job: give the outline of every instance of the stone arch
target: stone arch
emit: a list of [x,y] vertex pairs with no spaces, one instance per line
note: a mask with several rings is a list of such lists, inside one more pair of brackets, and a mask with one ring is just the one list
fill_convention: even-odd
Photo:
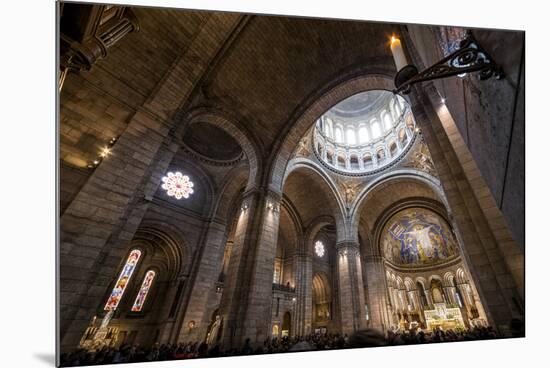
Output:
[[405,277],[404,283],[407,291],[412,291],[416,289],[416,287],[414,281],[409,277]]
[[456,272],[456,279],[455,279],[457,284],[467,284],[468,282],[468,278],[463,268],[461,267],[459,267]]
[[[117,307],[117,312],[121,314],[116,322],[121,329],[145,331],[152,326],[163,330],[163,307],[170,295],[170,288],[182,273],[186,273],[189,266],[191,252],[187,248],[179,231],[171,225],[152,221],[145,221],[137,230],[126,252],[122,257],[115,277],[111,282],[100,302],[100,310],[103,311],[104,304],[112,290],[131,250],[139,249],[142,253],[138,263],[135,268]],[[133,307],[144,280],[149,271],[154,271],[155,275],[146,296],[141,302],[138,310],[134,310]],[[144,341],[150,338],[143,337]]]
[[303,248],[303,233],[301,220],[298,212],[293,205],[284,195],[280,207],[280,215],[278,227],[277,248],[276,257],[282,257],[286,258],[291,256],[295,251]]
[[[292,162],[285,173],[284,178],[284,182],[286,183],[287,179],[290,175],[299,171],[311,173],[320,179],[321,184],[321,188],[325,188],[327,197],[330,200],[334,200],[333,210],[331,214],[333,218],[337,231],[337,236],[339,239],[344,236],[347,226],[345,220],[345,206],[337,188],[336,185],[330,176],[326,174],[326,172],[311,161],[303,159],[297,159],[292,161]],[[304,225],[309,226],[309,222]]]
[[385,90],[392,91],[394,87],[394,83],[393,78],[390,74],[372,73],[365,72],[360,76],[355,75],[335,85],[330,85],[321,90],[325,91],[320,96],[316,96],[314,101],[303,105],[308,107],[293,121],[288,124],[290,127],[288,131],[284,132],[277,147],[272,151],[273,153],[269,161],[270,165],[267,172],[268,178],[268,187],[275,192],[282,192],[285,180],[285,178],[279,174],[285,172],[294,151],[301,139],[313,125],[321,115],[333,106],[346,98],[358,93],[370,90]]
[[401,276],[397,276],[395,280],[396,280],[396,285],[398,289],[403,290],[405,289],[405,285]]
[[325,226],[330,225],[334,225],[334,218],[330,216],[322,215],[314,219],[308,226],[305,232],[305,252],[309,255],[314,255],[314,241],[318,234],[321,229]]
[[428,278],[429,286],[429,291],[434,302],[435,303],[439,303],[446,302],[446,296],[444,292],[444,282],[440,275],[433,274]]
[[213,217],[230,224],[231,215],[234,211],[237,204],[240,198],[240,194],[247,184],[247,180],[249,180],[249,171],[247,165],[241,164],[234,168],[226,177],[219,191],[218,197],[213,207],[212,214],[213,212]]
[[452,272],[448,271],[443,276],[443,286],[450,287],[455,286],[454,280],[454,276]]
[[[412,169],[399,169],[382,175],[374,180],[362,189],[358,194],[351,205],[349,211],[351,219],[349,227],[350,234],[359,234],[360,230],[360,221],[363,210],[368,202],[370,197],[374,195],[378,190],[383,190],[383,185],[388,184],[396,183],[403,180],[409,180],[424,186],[431,192],[435,194],[435,196],[448,212],[449,208],[439,182],[436,178],[426,173]],[[376,231],[379,227],[375,224],[369,231],[373,231],[374,241],[378,242]],[[374,255],[382,254],[376,251],[377,247],[373,245]],[[380,218],[386,210],[385,208],[378,217]],[[380,220],[375,223],[379,224]]]
[[145,220],[140,225],[135,234],[133,241],[140,242],[146,241],[161,245],[163,250],[166,254],[168,261],[165,268],[168,270],[173,270],[170,274],[170,279],[175,279],[181,274],[186,272],[189,268],[191,264],[192,251],[188,247],[184,240],[184,236],[174,225],[163,222],[151,220]]
[[241,147],[248,161],[250,169],[246,188],[247,190],[258,186],[261,180],[263,165],[260,145],[250,133],[240,126],[241,124],[236,123],[237,119],[230,117],[227,113],[214,108],[207,108],[201,107],[192,110],[186,115],[184,119],[186,123],[181,125],[176,132],[176,136],[182,136],[185,127],[196,123],[208,123],[223,130],[236,140]]
[[325,272],[320,271],[315,273],[312,280],[313,285],[312,289],[313,295],[313,302],[318,301],[316,302],[323,303],[330,302],[332,293],[331,292],[329,277],[327,276]]

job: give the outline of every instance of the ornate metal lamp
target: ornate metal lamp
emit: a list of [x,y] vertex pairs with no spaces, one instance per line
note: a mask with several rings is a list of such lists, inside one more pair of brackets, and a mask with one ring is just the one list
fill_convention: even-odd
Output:
[[402,49],[400,41],[397,37],[392,37],[391,44],[391,48],[398,71],[395,77],[395,84],[396,88],[393,93],[409,94],[411,90],[411,86],[421,82],[464,74],[477,72],[479,80],[484,80],[494,77],[500,80],[504,75],[501,67],[495,63],[491,57],[476,41],[471,31],[468,31],[465,39],[460,42],[459,49],[449,55],[423,71],[419,72],[416,66],[408,64]]

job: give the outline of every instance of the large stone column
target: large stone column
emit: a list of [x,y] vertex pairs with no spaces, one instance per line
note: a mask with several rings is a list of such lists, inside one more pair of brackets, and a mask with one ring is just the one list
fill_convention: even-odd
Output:
[[457,236],[463,247],[462,252],[471,272],[476,289],[478,290],[490,323],[506,334],[508,324],[512,318],[523,316],[517,305],[523,303],[523,266],[524,258],[521,250],[512,238],[500,211],[490,193],[452,117],[444,104],[441,104],[437,91],[431,83],[425,83],[421,89],[415,87],[411,95],[411,107],[429,150],[447,199]]
[[340,314],[342,333],[350,334],[366,327],[365,301],[364,288],[362,277],[362,272],[361,261],[359,251],[359,244],[355,241],[341,241],[336,244],[337,252],[337,264],[338,294],[340,301]]
[[[188,300],[183,302],[186,304],[183,313],[180,314],[179,319],[176,341],[202,341],[206,335],[211,316],[208,314],[213,312],[206,309],[208,299],[215,287],[223,266],[223,260],[224,248],[226,244],[227,234],[225,224],[217,222],[212,222],[209,227],[203,244],[195,261],[195,266],[192,271],[189,287],[190,289]],[[195,326],[192,330],[187,327],[192,320]]]
[[225,349],[243,346],[245,339],[250,338],[253,345],[262,344],[266,337],[270,336],[270,331],[272,296],[272,282],[279,224],[279,209],[280,195],[266,190],[252,190],[245,194],[243,200],[243,206],[237,222],[233,246],[220,307],[220,312],[223,318],[222,344]]
[[388,291],[385,273],[385,268],[383,262],[383,258],[379,256],[367,256],[364,260],[367,286],[366,288],[368,296],[369,318],[369,326],[384,332],[391,326],[391,311],[389,310]]
[[294,261],[296,280],[296,307],[295,311],[296,315],[295,320],[295,335],[306,335],[311,333],[312,319],[312,282],[313,274],[312,259],[311,255],[305,254],[301,250],[294,255]]

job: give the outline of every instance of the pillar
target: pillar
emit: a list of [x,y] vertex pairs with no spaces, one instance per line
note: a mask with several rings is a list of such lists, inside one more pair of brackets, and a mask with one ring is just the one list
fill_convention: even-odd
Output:
[[364,259],[367,286],[366,288],[368,296],[369,306],[369,326],[379,330],[384,333],[391,325],[391,311],[389,308],[390,303],[388,299],[387,282],[385,274],[385,269],[382,256],[369,256]]
[[281,196],[268,190],[253,189],[242,196],[247,208],[241,211],[237,222],[232,250],[220,305],[220,311],[224,325],[221,337],[222,346],[226,349],[235,348],[241,348],[246,339],[250,338],[253,345],[258,346],[262,344],[266,337],[270,336],[273,273],[279,223],[279,204]]
[[[207,333],[208,326],[211,321],[211,314],[213,311],[206,309],[207,303],[212,290],[214,290],[220,274],[223,268],[223,255],[227,237],[226,224],[218,222],[212,222],[208,228],[204,242],[198,251],[197,257],[191,272],[188,290],[189,290],[187,300],[182,301],[185,306],[179,316],[178,330],[176,332],[176,341],[200,341],[204,339]],[[190,321],[194,322],[195,327],[191,330],[187,327]]]
[[364,288],[362,277],[362,270],[358,243],[353,241],[337,242],[337,265],[338,291],[340,310],[340,316],[342,332],[349,334],[366,327],[365,303]]
[[432,157],[434,165],[437,171],[453,217],[453,226],[457,231],[457,236],[462,246],[462,252],[472,276],[473,286],[478,291],[490,323],[503,333],[507,333],[509,321],[513,318],[523,318],[523,312],[516,305],[523,303],[523,263],[524,257],[521,250],[512,238],[499,209],[496,205],[475,162],[452,117],[444,104],[433,102],[439,100],[435,87],[431,84],[424,84],[421,89],[415,88],[411,95],[411,107]]
[[295,335],[306,335],[311,333],[312,319],[312,279],[313,277],[312,256],[302,251],[295,253],[294,258],[296,290],[295,328],[294,326]]

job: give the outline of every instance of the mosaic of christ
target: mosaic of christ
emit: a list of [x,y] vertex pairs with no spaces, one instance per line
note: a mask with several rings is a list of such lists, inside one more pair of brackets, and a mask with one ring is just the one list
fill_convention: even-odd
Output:
[[401,211],[391,217],[384,227],[382,238],[382,242],[385,255],[387,259],[396,264],[413,265],[424,265],[442,262],[458,255],[458,249],[454,237],[450,231],[448,226],[440,216],[428,210],[420,208],[410,208]]

